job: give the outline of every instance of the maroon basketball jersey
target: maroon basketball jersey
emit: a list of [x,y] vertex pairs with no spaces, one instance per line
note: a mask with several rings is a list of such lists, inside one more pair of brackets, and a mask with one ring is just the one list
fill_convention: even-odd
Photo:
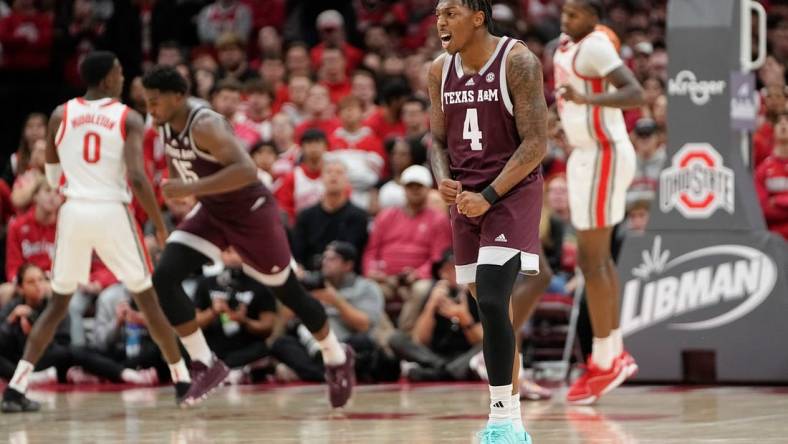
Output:
[[[441,105],[444,113],[451,172],[454,179],[460,181],[464,189],[479,192],[496,178],[521,143],[513,113],[513,107],[506,80],[506,58],[513,47],[521,41],[506,37],[501,37],[494,52],[478,73],[464,74],[459,53],[444,57],[442,76]],[[537,168],[520,185],[530,182],[541,173],[541,168]]]
[[[171,161],[180,178],[187,182],[193,181],[214,174],[225,167],[209,153],[201,149],[195,144],[191,134],[192,125],[198,115],[204,113],[216,113],[208,107],[196,107],[191,110],[185,128],[178,134],[174,134],[169,124],[165,124],[161,129],[166,154]],[[229,211],[234,213],[233,208],[237,206],[247,207],[249,199],[254,199],[271,194],[259,181],[244,188],[220,194],[198,197],[198,200],[208,208],[220,208],[224,212]]]

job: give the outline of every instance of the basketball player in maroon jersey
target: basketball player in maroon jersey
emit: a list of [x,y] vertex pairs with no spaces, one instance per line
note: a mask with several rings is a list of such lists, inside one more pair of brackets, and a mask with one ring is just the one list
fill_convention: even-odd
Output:
[[324,307],[300,285],[292,268],[293,260],[274,197],[258,178],[255,164],[236,138],[229,122],[210,108],[191,105],[187,100],[188,83],[173,67],[157,66],[144,76],[143,83],[148,111],[160,127],[170,170],[170,179],[161,185],[164,195],[173,198],[194,195],[200,203],[168,238],[153,278],[164,311],[193,360],[196,369],[193,373],[194,384],[207,384],[223,380],[228,374],[228,368],[212,354],[196,321],[194,306],[182,288],[182,281],[207,263],[220,261],[221,250],[233,246],[244,260],[244,272],[268,287],[281,302],[295,313],[319,343],[325,366],[331,404],[335,407],[343,406],[350,397],[354,383],[354,358],[352,349],[339,343],[329,326]]
[[446,51],[434,61],[429,71],[429,89],[432,103],[431,126],[434,142],[431,161],[441,195],[450,206],[458,282],[468,285],[478,301],[484,332],[483,350],[490,386],[490,414],[486,429],[481,434],[481,443],[531,442],[523,427],[519,409],[519,395],[513,395],[513,370],[515,343],[510,314],[510,296],[518,273],[538,274],[540,246],[538,232],[542,201],[542,179],[540,163],[546,151],[546,108],[540,62],[521,41],[492,35],[491,7],[489,0],[440,0],[436,8],[438,34]]
[[143,119],[139,114],[116,100],[122,93],[124,79],[121,66],[113,52],[95,51],[87,55],[80,65],[80,76],[89,87],[84,96],[72,99],[54,110],[49,121],[46,155],[46,175],[51,188],[57,188],[63,174],[68,182],[63,191],[68,200],[59,210],[52,284],[53,294],[40,318],[34,324],[25,345],[24,353],[9,384],[4,391],[1,408],[4,413],[39,411],[40,404],[26,397],[29,375],[50,345],[58,326],[68,313],[69,302],[78,283],[87,281],[91,256],[94,250],[129,290],[147,322],[147,328],[169,365],[179,405],[187,404],[187,393],[204,395],[211,387],[194,387],[170,326],[157,301],[157,296],[152,286],[150,261],[144,253],[139,228],[127,209],[131,199],[129,187],[155,225],[158,239],[163,245],[167,232],[151,186],[145,172],[142,153]]

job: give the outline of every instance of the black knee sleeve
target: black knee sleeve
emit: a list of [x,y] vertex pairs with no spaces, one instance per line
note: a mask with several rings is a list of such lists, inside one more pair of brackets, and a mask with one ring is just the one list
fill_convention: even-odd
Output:
[[182,282],[203,265],[211,261],[208,257],[189,247],[178,243],[168,243],[162,253],[152,278],[154,287],[157,293],[160,305],[169,321],[174,327],[195,319],[195,306],[186,294],[182,286]]
[[520,270],[520,256],[519,254],[501,266],[484,264],[477,265],[476,279],[477,299],[481,321],[484,328],[483,349],[490,385],[495,386],[508,385],[512,383],[511,379],[514,356],[515,339],[509,315],[509,302],[515,280]]
[[276,287],[269,287],[275,297],[296,314],[309,331],[314,333],[322,328],[327,321],[325,310],[321,303],[309,294],[298,281],[292,270],[286,281],[283,285]]

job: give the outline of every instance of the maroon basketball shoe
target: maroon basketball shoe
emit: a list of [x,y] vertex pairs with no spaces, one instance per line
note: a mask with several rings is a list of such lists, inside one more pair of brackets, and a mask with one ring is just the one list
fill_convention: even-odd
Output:
[[192,381],[188,390],[184,396],[177,399],[180,406],[185,407],[194,406],[206,398],[214,390],[222,384],[229,374],[229,369],[223,362],[214,356],[213,364],[209,367],[199,361],[193,361],[191,364],[191,375]]
[[344,363],[336,366],[326,366],[325,378],[328,385],[330,402],[333,408],[341,407],[345,405],[351,396],[355,382],[355,371],[354,366],[355,362],[354,351],[350,346],[343,344],[346,355],[346,359]]

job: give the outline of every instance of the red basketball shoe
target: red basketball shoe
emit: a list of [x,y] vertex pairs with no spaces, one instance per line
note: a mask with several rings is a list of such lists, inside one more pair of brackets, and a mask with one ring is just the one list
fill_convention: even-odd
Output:
[[567,401],[572,404],[581,405],[589,405],[594,403],[604,394],[619,386],[626,378],[627,374],[622,360],[618,358],[614,359],[611,368],[607,370],[603,370],[596,366],[590,356],[589,357],[585,373],[574,382],[567,393]]
[[637,373],[639,369],[638,365],[632,356],[631,356],[625,349],[617,359],[621,360],[625,369],[626,379],[634,377]]

